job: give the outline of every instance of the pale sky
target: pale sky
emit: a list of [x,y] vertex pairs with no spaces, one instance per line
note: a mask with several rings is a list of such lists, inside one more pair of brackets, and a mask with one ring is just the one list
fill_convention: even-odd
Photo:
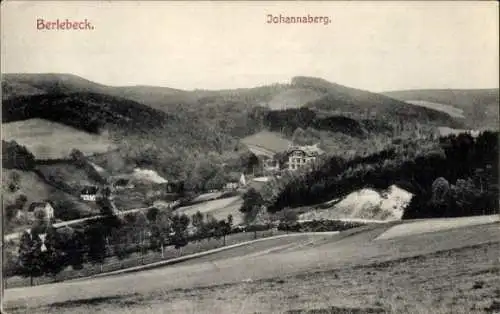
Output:
[[[36,73],[51,72],[72,73],[102,84],[115,85],[154,85],[185,89],[213,89],[257,86],[275,82],[285,82],[298,75],[317,76],[342,85],[374,91],[423,88],[499,88],[499,19],[497,2],[332,2],[182,2],[137,2],[99,1],[78,2],[2,1],[1,20],[1,73],[23,72]],[[89,20],[95,30],[37,30],[38,18],[49,20]],[[328,16],[332,24],[266,24],[267,14],[289,16]]]

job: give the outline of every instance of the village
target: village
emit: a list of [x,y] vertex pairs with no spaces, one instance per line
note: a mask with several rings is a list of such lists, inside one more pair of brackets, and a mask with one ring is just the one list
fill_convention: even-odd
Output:
[[[84,185],[80,187],[77,198],[100,211],[94,216],[65,221],[56,218],[54,207],[50,200],[41,200],[33,202],[28,206],[26,211],[18,210],[16,215],[18,219],[25,218],[33,224],[39,224],[36,229],[42,240],[45,239],[45,232],[39,230],[51,226],[58,228],[77,225],[111,215],[125,215],[154,208],[174,210],[181,206],[187,206],[197,203],[202,203],[216,199],[228,193],[241,195],[250,188],[258,189],[272,178],[279,178],[283,172],[293,172],[311,165],[325,153],[317,145],[303,146],[297,145],[277,137],[271,141],[265,142],[274,144],[260,145],[260,138],[274,136],[264,132],[245,139],[243,142],[254,155],[256,162],[252,168],[252,173],[234,173],[232,181],[227,182],[219,189],[206,190],[187,201],[181,201],[186,193],[183,182],[173,182],[161,177],[154,170],[134,169],[134,173],[100,178],[103,184]],[[143,206],[136,208],[125,207],[119,206],[130,201],[130,196],[136,194],[140,197],[154,199],[150,206]],[[79,156],[79,162],[84,164],[95,175],[104,173],[102,168],[90,162],[86,161],[84,156]],[[12,240],[20,237],[21,232],[4,235],[6,240]],[[31,233],[32,228],[27,228],[26,232]],[[261,174],[256,177],[255,173]]]

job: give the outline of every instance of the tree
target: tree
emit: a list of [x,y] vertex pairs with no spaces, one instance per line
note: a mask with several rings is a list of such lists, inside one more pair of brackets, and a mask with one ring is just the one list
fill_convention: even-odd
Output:
[[44,253],[45,261],[44,266],[44,271],[49,274],[53,276],[54,282],[56,279],[56,275],[63,270],[66,266],[66,252],[64,252],[64,245],[63,240],[60,236],[55,228],[52,226],[48,228],[44,242],[46,249]]
[[2,166],[9,169],[32,170],[36,164],[34,155],[24,146],[20,145],[15,141],[11,141],[7,142],[2,140]]
[[255,190],[254,188],[250,188],[243,196],[243,204],[241,208],[240,209],[241,212],[246,213],[251,212],[254,208],[255,207],[259,207],[263,205],[264,201],[260,193]]
[[21,180],[21,176],[17,171],[13,171],[9,176],[10,181],[8,185],[9,190],[12,194],[20,189]]
[[134,225],[134,228],[139,237],[139,243],[141,250],[141,254],[145,253],[146,248],[145,246],[146,242],[145,242],[149,227],[149,222],[144,212],[138,212],[136,218]]
[[81,167],[85,165],[85,156],[80,150],[73,148],[70,153],[70,157],[73,162],[79,167]]
[[67,235],[64,229],[72,229],[69,227],[65,227],[62,232],[67,238],[66,244],[64,248],[67,255],[67,264],[72,266],[73,270],[78,270],[83,268],[84,259],[85,237],[84,232],[80,230],[74,230],[71,236]]
[[199,211],[196,212],[196,213],[192,215],[191,220],[193,226],[196,230],[196,233],[199,241],[200,240],[206,235],[202,233],[205,231],[204,226],[204,218],[203,214]]
[[106,235],[107,233],[105,229],[102,224],[95,224],[93,225],[89,225],[85,231],[86,242],[88,246],[87,256],[91,263],[96,264],[103,264],[105,259],[106,253]]
[[283,212],[283,222],[285,226],[287,232],[287,234],[292,227],[292,226],[296,225],[298,219],[298,215],[297,212],[291,209],[284,209]]
[[437,202],[435,203],[440,203],[444,202],[449,192],[450,188],[449,182],[444,178],[443,177],[439,177],[433,182],[432,187],[432,201]]
[[30,285],[33,286],[33,277],[37,277],[42,275],[44,268],[42,254],[42,241],[37,234],[31,234],[25,231],[22,235],[20,240],[19,253],[19,271],[22,276],[30,278]]
[[217,238],[223,237],[223,246],[227,245],[226,244],[226,236],[230,233],[231,229],[231,224],[228,222],[224,220],[220,220],[219,222],[218,220],[216,231],[215,233]]
[[179,249],[183,247],[188,244],[187,235],[187,229],[189,225],[190,221],[189,217],[185,214],[180,215],[174,215],[172,218],[172,229],[173,233],[170,240],[176,249]]
[[168,242],[168,240],[172,231],[172,220],[171,211],[162,211],[158,213],[158,214],[154,222],[151,227],[151,235],[149,239],[150,243],[150,246],[152,249],[161,250],[162,256],[164,258],[164,247]]
[[147,219],[151,222],[155,222],[159,213],[159,209],[156,207],[152,207],[148,209],[146,215]]

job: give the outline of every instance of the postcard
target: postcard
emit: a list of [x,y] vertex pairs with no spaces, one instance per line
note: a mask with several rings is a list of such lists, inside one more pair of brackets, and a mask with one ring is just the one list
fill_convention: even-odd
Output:
[[330,1],[7,1],[1,3],[2,189],[2,313],[20,313],[495,313],[500,311],[499,139],[499,15],[498,2]]

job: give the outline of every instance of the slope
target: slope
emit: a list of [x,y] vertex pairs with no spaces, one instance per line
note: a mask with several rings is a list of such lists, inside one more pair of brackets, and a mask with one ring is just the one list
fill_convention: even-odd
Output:
[[[232,107],[236,107],[240,113],[256,107],[263,107],[275,110],[280,109],[299,108],[303,106],[345,114],[362,115],[373,114],[383,119],[388,118],[416,119],[422,122],[434,122],[450,126],[456,122],[447,115],[432,109],[412,106],[402,101],[383,95],[335,84],[319,78],[298,76],[291,79],[289,84],[271,84],[257,87],[226,90],[197,90],[187,91],[164,87],[142,86],[115,87],[98,84],[71,74],[5,74],[2,78],[2,88],[10,91],[2,95],[2,99],[30,95],[34,93],[63,94],[79,92],[104,94],[129,99],[168,113],[173,113],[180,110],[193,112],[202,109],[200,114],[207,115],[206,107],[213,111],[215,105],[219,107],[219,111],[223,111]],[[24,88],[14,88],[20,85]]]
[[435,124],[452,126],[453,125],[457,127],[462,124],[444,113],[431,109],[423,107],[413,106],[402,101],[382,95],[329,82],[323,79],[308,77],[296,77],[292,79],[292,84],[322,92],[326,95],[305,105],[308,107],[335,113],[340,113],[357,117],[375,117],[385,120],[395,119],[402,120],[406,122],[413,121]]
[[[499,102],[499,89],[424,89],[422,90],[408,90],[383,92],[384,95],[404,101],[425,101],[431,103],[436,103],[451,106],[455,108],[463,110],[467,121],[468,128],[498,128]],[[435,108],[439,110],[439,106]]]
[[113,143],[107,134],[91,134],[63,124],[49,121],[43,119],[36,118],[25,120],[12,122],[2,124],[2,139],[8,141],[13,140],[24,146],[33,153],[36,159],[60,159],[67,158],[73,148],[77,148],[86,155],[105,152],[114,147]]

